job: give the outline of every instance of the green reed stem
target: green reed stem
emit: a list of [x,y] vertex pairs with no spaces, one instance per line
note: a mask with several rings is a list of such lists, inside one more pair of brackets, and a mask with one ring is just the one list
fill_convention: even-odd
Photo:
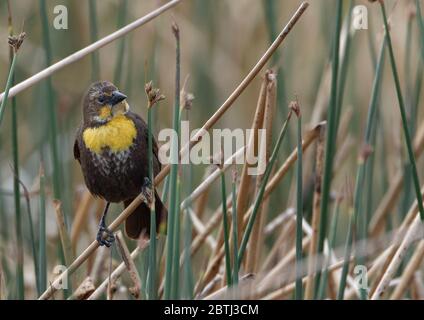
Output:
[[352,250],[352,243],[354,224],[354,217],[353,208],[349,208],[349,217],[348,232],[346,238],[345,252],[344,257],[344,261],[342,269],[341,279],[340,280],[338,293],[337,298],[339,300],[343,300],[344,298],[344,292],[345,290],[347,277],[349,269],[351,252]]
[[[335,144],[337,136],[337,104],[338,82],[339,58],[340,36],[343,2],[342,0],[337,0],[336,17],[336,21],[333,41],[332,64],[332,74],[330,99],[328,113],[328,131],[326,141],[326,152],[324,166],[324,171],[322,189],[322,196],[320,210],[321,214],[319,230],[318,247],[317,253],[319,254],[323,252],[324,242],[326,235],[328,210],[330,194],[331,181],[333,169],[333,164],[335,149]],[[320,271],[317,274],[317,289],[319,286]]]
[[302,142],[301,115],[299,111],[298,117],[297,144],[297,153],[298,157],[297,162],[297,199],[296,222],[296,271],[295,294],[295,300],[302,300],[303,295],[302,280],[302,244],[303,232],[302,228],[303,216],[303,201],[302,190],[303,186],[302,179]]
[[[96,0],[89,0],[88,5],[89,3],[89,9],[90,31],[90,39],[91,43],[93,43],[98,40],[98,32],[97,11]],[[94,51],[91,55],[92,71],[92,81],[96,81],[100,79],[99,55],[98,51]]]
[[395,83],[396,90],[402,122],[408,154],[411,165],[413,181],[414,183],[416,198],[418,203],[418,207],[420,214],[421,220],[424,220],[424,207],[422,201],[422,197],[420,189],[420,185],[412,143],[408,126],[407,118],[399,79],[392,45],[389,26],[388,25],[386,12],[384,2],[380,0],[380,5],[387,37],[387,43],[389,51],[390,61],[391,66]]
[[40,191],[39,224],[39,244],[38,242],[39,250],[39,256],[38,260],[39,264],[39,274],[40,272],[39,281],[39,296],[46,290],[47,278],[47,266],[46,243],[46,205],[45,178],[43,164],[40,164],[40,174],[39,178],[40,180]]
[[[13,167],[14,175],[13,184],[14,194],[15,216],[15,226],[17,246],[17,267],[16,271],[17,281],[17,297],[20,301],[24,299],[24,274],[23,269],[24,261],[23,246],[22,223],[21,210],[20,199],[19,168],[18,137],[18,129],[17,112],[16,99],[14,96],[12,99],[12,129]],[[12,83],[14,82],[12,79]]]
[[178,167],[179,159],[178,155],[179,145],[179,125],[180,103],[180,40],[178,27],[174,24],[173,30],[176,41],[176,64],[175,87],[175,98],[173,116],[173,128],[177,135],[173,135],[171,143],[171,163],[169,189],[170,196],[169,205],[169,215],[167,241],[167,251],[165,275],[165,286],[164,295],[165,299],[169,299],[173,298],[172,292],[172,284],[173,266],[177,266],[179,269],[179,259],[174,262],[173,260],[174,256],[175,225],[179,225],[174,221],[178,219],[179,205],[177,202],[177,191]]
[[236,175],[233,179],[232,184],[232,228],[233,232],[232,236],[233,242],[233,264],[234,262],[233,269],[233,274],[232,278],[233,282],[233,285],[237,285],[239,280],[239,267],[237,255],[238,251],[237,238],[238,240],[237,219],[237,203],[236,198],[237,200],[236,187]]
[[347,22],[346,20],[347,28],[347,32],[344,51],[344,55],[343,55],[340,67],[339,78],[339,82],[338,89],[337,98],[336,131],[337,132],[340,119],[343,102],[344,93],[347,79],[347,73],[350,63],[350,53],[351,49],[352,36],[350,32],[350,28],[352,19],[354,4],[354,0],[350,0],[349,7],[349,11],[347,15]]
[[[157,299],[156,276],[157,261],[156,254],[156,221],[155,202],[154,197],[150,206],[150,235],[149,258],[149,280],[149,291],[148,295],[150,300]],[[152,118],[152,107],[148,107],[148,166],[149,178],[152,184],[152,190],[156,190],[155,189],[154,183],[153,162],[153,141]]]
[[231,265],[229,237],[228,214],[226,202],[227,202],[226,191],[225,175],[224,171],[221,171],[221,190],[222,202],[223,224],[224,238],[225,260],[225,264],[227,284],[228,287],[232,286]]
[[18,54],[14,53],[11,65],[10,66],[9,72],[5,89],[5,93],[2,102],[1,100],[0,111],[0,126],[2,121],[6,104],[7,103],[9,91],[12,86],[13,82],[14,73],[17,59],[17,55]]
[[[366,175],[366,165],[368,161],[368,150],[361,150],[358,162],[357,175],[354,198],[353,219],[352,225],[358,228],[359,239],[363,240],[361,247],[359,248],[360,254],[356,259],[358,265],[364,265],[365,263],[364,258],[362,257],[366,248],[365,242],[367,238],[367,232],[368,228],[367,221],[365,214],[363,211],[363,202],[362,198]],[[369,108],[368,111],[366,127],[366,131],[363,144],[365,146],[370,145],[377,107],[377,103],[380,91],[384,66],[385,49],[387,40],[387,36],[386,35],[381,46],[377,64],[376,73],[373,84]],[[346,279],[342,278],[347,276],[347,273],[342,273],[342,277],[339,289],[339,298],[342,299],[344,295],[345,286],[341,285],[346,283]],[[349,260],[353,238],[347,238],[346,250],[350,251],[345,253]],[[361,299],[367,299],[367,294],[366,290],[361,288],[360,291]],[[345,260],[346,267],[348,271],[349,261]]]
[[172,293],[173,299],[180,299],[180,270],[179,266],[180,256],[180,232],[181,228],[180,209],[181,186],[181,180],[179,175],[177,179],[176,200],[176,204],[178,207],[176,213],[174,231],[174,239],[173,270],[173,278]]
[[[116,61],[115,65],[114,82],[115,85],[119,86],[121,81],[123,68],[123,64],[125,48],[125,39],[123,36],[118,42],[118,49]],[[121,0],[119,8],[118,18],[117,25],[117,29],[122,28],[124,25],[126,21],[128,4],[128,0]]]
[[418,25],[419,29],[420,33],[419,31],[421,41],[420,44],[422,61],[424,64],[424,20],[422,15],[420,1],[418,0],[416,0],[417,18]]
[[331,251],[335,246],[337,231],[338,220],[340,211],[340,201],[337,201],[335,207],[334,205],[334,210],[331,223],[330,232],[329,239],[330,237],[329,250],[329,254],[326,256],[324,270],[322,274],[322,280],[320,283],[320,285],[317,296],[318,297],[317,299],[321,300],[325,298],[327,284],[328,272],[328,268],[330,264]]
[[[58,148],[57,144],[58,134],[57,115],[56,113],[54,92],[52,84],[51,77],[46,79],[47,89],[47,99],[46,103],[47,107],[48,119],[50,127],[50,145],[53,164],[53,191],[55,199],[61,200],[61,191],[62,187],[61,181],[62,179]],[[49,22],[47,13],[46,2],[45,0],[40,0],[40,12],[42,27],[43,41],[46,65],[49,66],[52,64],[52,52],[50,40],[49,26]],[[66,219],[64,223],[68,223]]]

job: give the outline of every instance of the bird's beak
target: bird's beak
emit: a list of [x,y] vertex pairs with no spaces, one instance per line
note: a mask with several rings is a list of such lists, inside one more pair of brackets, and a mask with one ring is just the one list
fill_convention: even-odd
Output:
[[118,91],[114,91],[112,94],[111,100],[110,104],[112,105],[112,115],[114,116],[122,114],[125,114],[129,109],[128,103],[126,101],[127,96]]
[[123,101],[127,98],[127,96],[118,91],[114,91],[111,98],[110,103],[112,106],[116,105]]

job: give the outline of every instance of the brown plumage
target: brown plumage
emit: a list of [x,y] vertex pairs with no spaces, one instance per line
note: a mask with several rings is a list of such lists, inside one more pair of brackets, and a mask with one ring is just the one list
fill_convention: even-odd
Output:
[[[148,131],[146,123],[139,115],[130,111],[124,95],[110,82],[104,81],[93,83],[85,96],[83,103],[83,121],[77,132],[74,148],[74,157],[79,161],[87,187],[92,194],[102,198],[109,202],[122,202],[126,208],[140,192],[145,185],[145,180],[148,176]],[[143,231],[150,235],[150,210],[146,204],[141,203],[127,219],[125,223],[125,231],[130,238],[137,239]],[[166,217],[167,211],[155,190],[155,203],[157,230]],[[153,169],[155,177],[162,167],[157,156],[158,150],[156,142],[153,138]],[[135,136],[129,142],[128,147],[117,135],[132,131],[135,125]],[[93,134],[90,138],[88,146],[86,142],[84,133],[87,129],[91,132],[101,132],[97,129],[103,130],[107,135]],[[118,116],[120,121],[118,129],[106,130]],[[119,151],[113,143],[119,143]],[[97,142],[96,139],[104,139]]]

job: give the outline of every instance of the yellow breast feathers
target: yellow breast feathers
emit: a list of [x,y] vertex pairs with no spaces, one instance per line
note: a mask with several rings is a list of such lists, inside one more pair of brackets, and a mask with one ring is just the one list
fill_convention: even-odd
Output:
[[112,152],[117,152],[127,150],[132,144],[137,132],[134,122],[130,119],[123,115],[118,115],[102,126],[85,129],[83,133],[83,140],[87,148],[96,153],[101,153],[102,149],[108,146]]

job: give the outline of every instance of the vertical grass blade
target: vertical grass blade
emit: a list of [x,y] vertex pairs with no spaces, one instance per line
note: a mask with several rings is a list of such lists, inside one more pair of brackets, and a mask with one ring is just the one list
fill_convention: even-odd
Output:
[[225,173],[222,169],[221,174],[221,188],[222,202],[223,226],[224,238],[225,260],[226,278],[227,286],[229,287],[232,285],[231,266],[230,250],[229,239],[229,234],[228,215],[227,208],[225,176]]
[[173,299],[179,299],[180,289],[180,270],[179,266],[180,256],[180,212],[181,214],[180,207],[181,180],[179,176],[177,177],[176,198],[176,203],[175,201],[177,207],[176,212],[174,230],[174,251],[172,260],[173,262],[173,276],[172,293]]
[[424,207],[422,201],[422,195],[420,191],[420,185],[413,148],[410,135],[410,132],[408,128],[408,123],[402,94],[399,77],[397,71],[393,48],[391,40],[390,31],[388,24],[386,12],[384,2],[380,0],[380,5],[385,27],[387,40],[387,44],[389,51],[390,62],[395,83],[396,90],[399,106],[402,122],[403,129],[409,158],[411,164],[412,174],[416,197],[418,204],[419,211],[421,220],[424,220]]
[[[89,5],[89,9],[90,31],[90,41],[93,43],[98,40],[98,30],[96,0],[89,0],[88,5]],[[91,69],[92,75],[92,81],[96,81],[100,79],[99,55],[99,54],[96,50],[91,55],[92,71]]]
[[[62,179],[60,162],[57,142],[58,134],[57,113],[56,113],[54,92],[52,84],[51,77],[46,79],[47,102],[46,100],[50,135],[50,144],[53,167],[53,191],[55,199],[61,200]],[[52,52],[50,40],[49,23],[47,14],[46,1],[44,0],[40,0],[40,13],[42,25],[42,29],[45,60],[46,65],[49,66],[52,64]],[[65,215],[65,224],[67,224],[66,217]]]
[[[11,128],[13,168],[13,189],[15,213],[15,225],[17,253],[16,258],[16,278],[17,298],[22,301],[25,298],[24,277],[23,267],[24,267],[23,239],[22,228],[21,205],[20,200],[20,187],[19,164],[18,129],[17,109],[16,98],[12,97],[11,124],[12,122]],[[18,47],[11,45],[9,54],[10,66],[11,71],[9,74],[8,82],[9,86],[13,86],[15,76],[13,71],[15,66]],[[12,37],[13,33],[12,14],[9,0],[7,3],[8,9],[8,18],[9,36]],[[0,108],[0,123],[1,121],[2,113],[4,112],[5,102],[8,99],[4,99]],[[9,38],[9,44],[11,44],[11,38]]]
[[296,101],[293,105],[294,111],[296,112],[298,121],[297,126],[297,153],[298,157],[297,162],[297,183],[296,218],[296,273],[295,292],[295,296],[296,300],[300,300],[303,298],[302,277],[302,242],[303,232],[302,228],[303,214],[303,201],[302,190],[303,186],[302,181],[302,143],[301,114],[298,103]]
[[[330,237],[329,250],[331,251],[335,246],[336,239],[337,233],[338,220],[340,211],[340,204],[341,202],[339,198],[334,207],[334,211],[331,223],[330,232],[330,234],[329,239]],[[322,281],[320,282],[320,286],[318,291],[317,298],[320,300],[324,299],[325,297],[327,283],[328,273],[328,268],[330,263],[330,251],[329,253],[329,254],[326,258],[325,263],[324,270],[322,274]]]
[[239,280],[239,267],[237,255],[238,251],[237,238],[238,240],[237,219],[237,205],[236,201],[237,197],[236,190],[237,176],[237,172],[234,168],[233,174],[232,185],[232,229],[233,233],[232,237],[233,241],[233,264],[234,262],[233,268],[233,272],[232,277],[233,285],[237,285]]
[[[333,41],[332,64],[332,68],[331,89],[329,106],[328,111],[328,128],[326,142],[326,152],[324,164],[324,170],[322,192],[320,228],[318,244],[318,253],[322,253],[324,245],[324,240],[326,236],[328,208],[330,195],[330,190],[333,168],[333,164],[335,149],[335,145],[337,133],[337,105],[338,81],[339,59],[340,33],[342,16],[343,2],[342,0],[337,0],[336,16],[336,20]],[[318,271],[317,276],[317,284],[319,284],[320,273]]]
[[[114,80],[114,84],[118,86],[120,85],[121,81],[123,68],[123,64],[125,49],[125,38],[121,38],[118,42],[118,49],[115,66]],[[124,26],[126,21],[128,4],[128,0],[121,0],[119,8],[117,25],[117,29],[118,29]]]
[[17,296],[19,300],[24,300],[24,275],[23,268],[24,262],[23,245],[22,222],[21,211],[20,196],[19,171],[18,130],[17,110],[16,99],[14,96],[12,99],[12,135],[13,171],[14,175],[13,184],[14,194],[15,216],[15,227],[17,246],[17,267],[16,271],[17,281]]
[[[165,290],[164,295],[165,299],[171,299],[172,295],[172,284],[174,248],[175,219],[178,219],[179,206],[177,203],[177,177],[178,171],[179,129],[180,99],[180,38],[178,26],[174,23],[172,28],[176,41],[176,64],[175,87],[175,96],[173,116],[173,128],[177,135],[173,135],[171,143],[171,164],[169,188],[169,218],[168,223],[167,246],[165,280]],[[179,264],[178,258],[175,264]]]
[[[149,290],[148,297],[152,300],[157,298],[156,271],[157,266],[156,249],[156,224],[155,201],[153,200],[150,206],[150,235],[149,258],[149,279],[148,277],[149,287],[148,285]],[[155,190],[154,182],[153,163],[153,141],[152,118],[152,109],[150,106],[148,109],[148,166],[149,178],[152,184],[152,190]]]
[[39,219],[39,236],[38,249],[39,259],[38,257],[39,269],[39,296],[46,290],[47,278],[47,265],[46,242],[46,204],[45,181],[44,168],[41,162],[39,171],[40,187],[40,196]]
[[17,59],[17,55],[15,53],[13,56],[12,63],[11,63],[8,76],[5,89],[5,94],[0,106],[0,126],[2,121],[6,104],[7,103],[9,91],[13,84],[13,79],[16,63]]

